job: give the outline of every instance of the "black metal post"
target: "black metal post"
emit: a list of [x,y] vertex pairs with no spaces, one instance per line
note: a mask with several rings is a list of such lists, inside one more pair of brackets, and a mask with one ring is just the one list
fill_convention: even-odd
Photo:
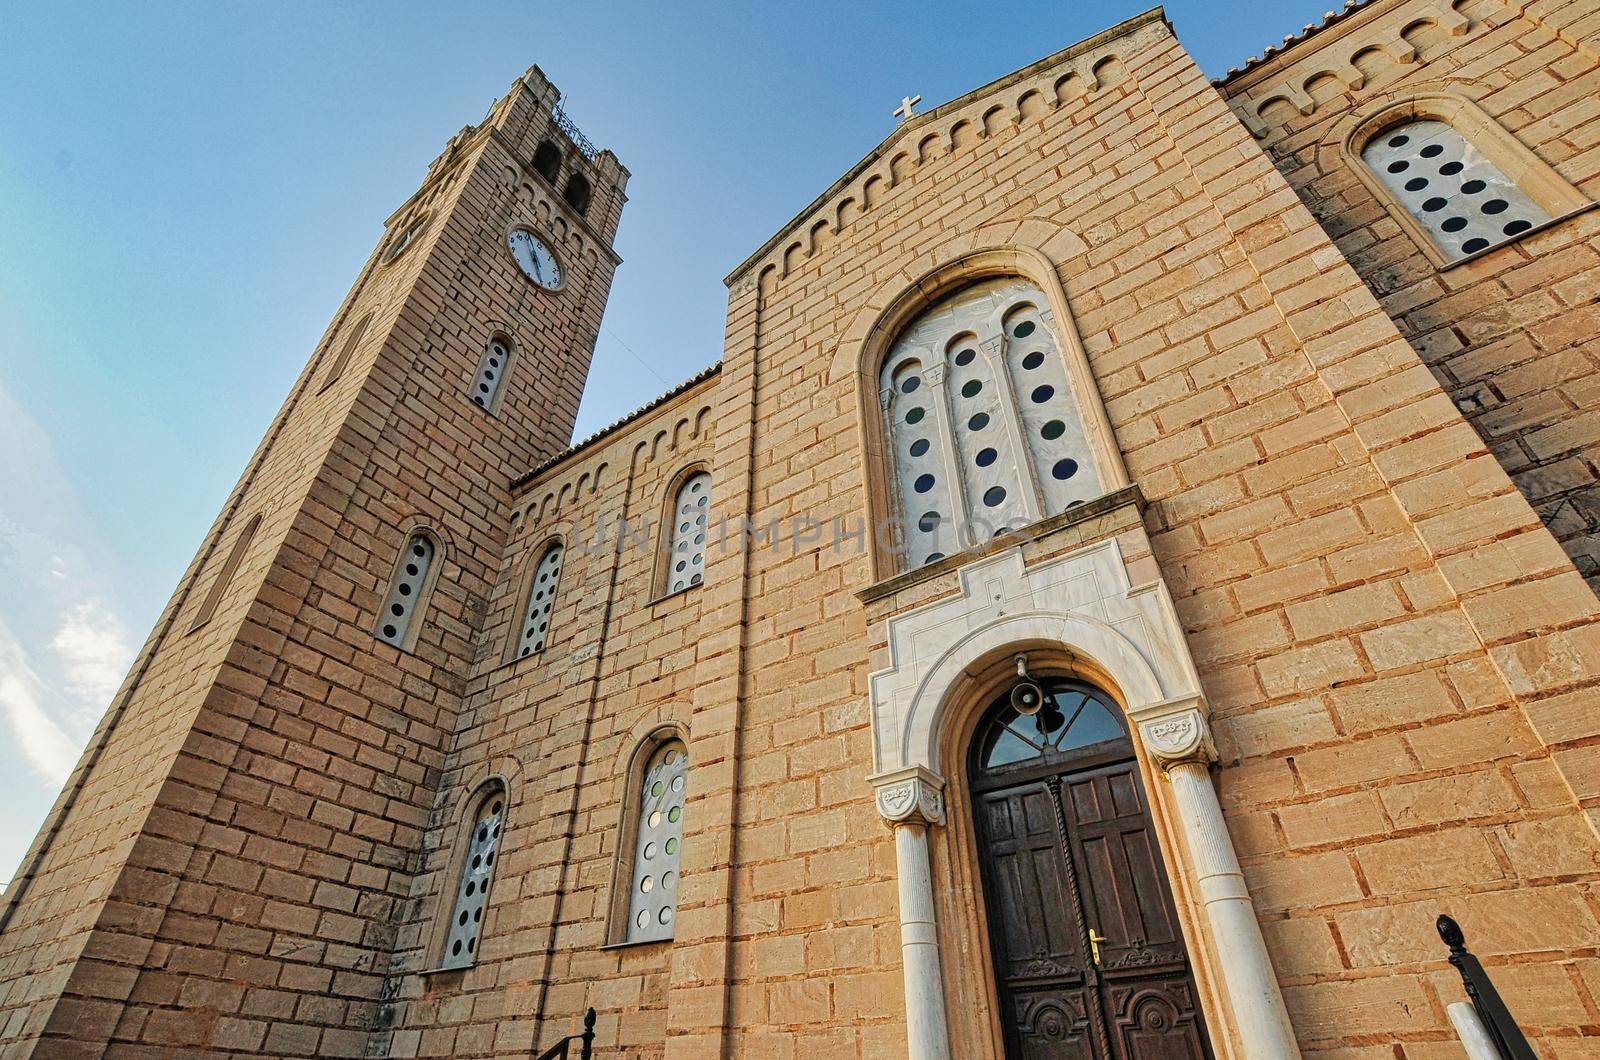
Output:
[[1539,1060],[1500,997],[1490,978],[1476,957],[1466,949],[1462,930],[1453,918],[1441,913],[1436,922],[1438,933],[1450,950],[1448,961],[1459,971],[1466,992],[1503,1060]]
[[582,1060],[592,1060],[592,1046],[595,1036],[594,1028],[596,1020],[596,1010],[591,1006],[586,1012],[583,1023],[584,1030],[580,1036],[582,1043],[580,1056]]

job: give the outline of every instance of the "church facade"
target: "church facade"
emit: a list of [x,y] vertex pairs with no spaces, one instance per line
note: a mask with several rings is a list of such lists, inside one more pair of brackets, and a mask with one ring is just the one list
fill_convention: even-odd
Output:
[[7,1056],[530,1056],[597,1016],[597,1055],[624,1057],[1433,1059],[1463,1055],[1444,1008],[1463,996],[1433,921],[1455,916],[1543,1057],[1597,1056],[1600,1019],[1600,543],[1600,6],[1590,0],[1367,0],[1208,82],[1157,8],[902,123],[728,277],[727,332],[719,364],[584,442],[568,443],[613,273],[628,170],[574,127],[537,66],[446,147],[369,259],[157,624],[0,906],[0,1052]]

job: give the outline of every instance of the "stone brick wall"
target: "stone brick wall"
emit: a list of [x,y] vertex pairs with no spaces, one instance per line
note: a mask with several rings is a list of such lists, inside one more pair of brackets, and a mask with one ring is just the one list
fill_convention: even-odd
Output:
[[[542,1029],[543,1042],[573,1031],[589,1004],[602,1010],[601,1041],[626,1048],[657,1049],[665,1034],[667,980],[673,954],[670,942],[607,950],[607,917],[628,760],[643,739],[667,725],[688,729],[696,655],[706,636],[701,619],[705,586],[665,596],[657,573],[664,505],[686,470],[709,461],[715,374],[582,455],[563,462],[524,485],[512,503],[512,533],[477,645],[478,667],[467,688],[459,734],[447,761],[408,921],[402,929],[393,973],[401,979],[390,1019],[397,1028],[387,1046],[395,1056],[527,1052]],[[462,836],[464,805],[485,781],[497,775],[507,785],[509,812],[477,964],[467,970],[436,972],[442,938],[435,928],[454,900],[457,881],[446,872]],[[546,645],[542,653],[506,661],[519,629],[527,576],[553,539],[566,548]],[[694,759],[686,817],[691,834],[702,806],[696,785],[711,765]],[[725,488],[713,482],[713,508],[721,503]],[[623,548],[616,547],[624,520],[628,527]]]
[[[421,209],[432,218],[422,237],[391,264],[370,262],[189,574],[10,893],[0,951],[0,1042],[10,1054],[97,1055],[107,1046],[191,1055],[361,1056],[375,1016],[398,902],[405,898],[508,527],[509,481],[566,442],[615,260],[608,247],[621,205],[624,173],[606,154],[587,167],[597,186],[592,227],[570,217],[522,166],[549,125],[554,93],[536,70],[498,105],[489,122],[455,139],[420,192],[392,221],[405,224]],[[413,654],[374,642],[376,611],[408,527],[421,520],[445,540],[444,567]],[[512,218],[539,219],[566,258],[570,293],[555,306],[528,298],[503,245]],[[519,340],[521,362],[495,419],[470,404],[466,390],[494,326]],[[191,633],[194,612],[240,527],[258,512],[265,516],[212,619]],[[324,375],[347,322],[375,313],[366,338],[332,386]]]
[[1474,426],[1593,586],[1600,586],[1600,370],[1600,212],[1590,211],[1459,266],[1440,270],[1354,173],[1353,161],[1340,147],[1359,119],[1384,104],[1422,93],[1447,91],[1469,97],[1528,151],[1554,168],[1591,203],[1600,193],[1600,11],[1584,0],[1507,5],[1495,0],[1460,0],[1451,7],[1427,0],[1373,3],[1344,22],[1221,84],[1232,108],[1260,133],[1260,143],[1379,299],[1459,409]]
[[[1345,1057],[1450,1050],[1443,1005],[1457,996],[1430,925],[1441,907],[1468,921],[1525,1022],[1552,1052],[1582,1034],[1595,999],[1584,977],[1600,926],[1585,897],[1597,846],[1578,803],[1600,795],[1583,760],[1596,659],[1594,595],[1337,249],[1160,22],[1131,23],[917,119],[828,192],[732,277],[724,367],[715,388],[695,389],[535,480],[540,500],[501,571],[464,725],[426,850],[431,871],[446,863],[463,799],[490,774],[510,777],[513,824],[483,963],[469,972],[404,978],[395,1055],[488,1055],[555,1040],[594,1004],[603,1034],[630,1055],[899,1056],[905,1047],[891,840],[871,804],[865,679],[876,637],[856,593],[874,580],[867,555],[821,540],[713,554],[704,587],[653,606],[650,563],[571,555],[553,643],[539,660],[498,667],[516,587],[554,528],[543,494],[563,514],[657,509],[676,470],[710,452],[718,515],[729,520],[870,519],[861,429],[874,395],[856,384],[862,323],[928,271],[979,247],[1035,246],[1057,266],[1130,471],[1148,498],[1149,559],[1174,592],[1211,701],[1224,760],[1217,780],[1305,1049]],[[603,950],[627,747],[668,719],[689,729],[691,805],[676,942]],[[972,887],[947,874],[946,974],[959,1056],[997,1056],[986,952],[962,931]],[[450,883],[419,874],[404,969],[420,971]],[[936,836],[936,865],[953,874],[972,854]],[[1241,1056],[1224,1013],[1209,1012],[1223,1052]],[[953,591],[943,575],[896,606]],[[1203,992],[1215,999],[1217,970],[1196,954]],[[706,437],[689,429],[707,403]]]

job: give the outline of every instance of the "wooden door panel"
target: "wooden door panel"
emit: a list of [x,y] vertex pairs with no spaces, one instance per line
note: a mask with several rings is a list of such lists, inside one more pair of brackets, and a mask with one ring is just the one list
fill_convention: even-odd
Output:
[[1065,976],[1081,982],[1084,970],[1079,935],[1073,914],[1049,788],[1041,784],[983,797],[987,838],[987,857],[996,908],[995,927],[1006,979],[1033,979]]
[[1167,891],[1164,871],[1134,774],[1135,764],[1130,762],[1075,776],[1063,782],[1073,789],[1068,826],[1076,856],[1079,888],[1088,922],[1103,935],[1101,967],[1106,971],[1183,965],[1186,960],[1180,933]]
[[1096,1060],[1097,1054],[1092,1021],[1097,1015],[1090,1007],[1099,1004],[1093,993],[1085,990],[1063,991],[1046,988],[1038,991],[1018,991],[1012,995],[1015,1030],[1022,1060]]
[[1134,983],[1109,985],[1105,994],[1107,1017],[1117,1060],[1210,1060],[1192,984],[1186,973],[1159,978],[1151,977]]

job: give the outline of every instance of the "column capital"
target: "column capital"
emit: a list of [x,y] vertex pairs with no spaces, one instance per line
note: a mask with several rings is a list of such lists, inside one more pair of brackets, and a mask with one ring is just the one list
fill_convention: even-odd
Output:
[[1153,760],[1165,770],[1187,763],[1206,765],[1216,760],[1217,756],[1203,698],[1194,696],[1151,705],[1131,713],[1141,741]]
[[881,816],[892,826],[903,824],[940,825],[945,822],[945,810],[942,792],[945,782],[941,776],[920,765],[913,766],[875,775],[869,778],[873,785],[875,804]]

